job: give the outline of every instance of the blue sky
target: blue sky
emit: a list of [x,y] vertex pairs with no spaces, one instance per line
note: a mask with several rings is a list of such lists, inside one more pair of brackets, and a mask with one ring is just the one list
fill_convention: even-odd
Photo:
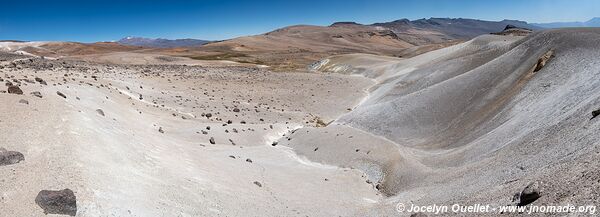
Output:
[[491,20],[515,19],[533,22],[581,21],[600,16],[600,1],[596,0],[416,0],[341,0],[317,1],[309,0],[297,1],[291,0],[269,1],[265,0],[243,1],[226,0],[168,1],[147,0],[113,1],[81,0],[77,1],[42,1],[32,0],[28,1],[2,0],[0,4],[0,40],[46,40],[92,42],[117,40],[126,36],[134,36],[172,38],[193,38],[215,40],[262,33],[284,26],[299,24],[328,25],[337,21],[355,21],[361,23],[370,23],[396,20],[401,18],[416,19],[434,17],[458,17]]

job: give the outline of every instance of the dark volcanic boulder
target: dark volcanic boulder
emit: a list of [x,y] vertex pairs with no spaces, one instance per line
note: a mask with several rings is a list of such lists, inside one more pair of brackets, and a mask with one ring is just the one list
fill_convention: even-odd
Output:
[[593,119],[600,115],[600,109],[593,111],[592,114],[592,118],[590,119]]
[[525,206],[535,201],[541,197],[540,189],[541,187],[539,182],[533,182],[527,186],[518,194],[519,196],[519,201],[516,206]]
[[61,214],[66,215],[75,216],[77,211],[76,201],[76,197],[71,189],[65,189],[60,191],[44,190],[40,191],[36,197],[35,202],[43,209],[45,214]]
[[12,94],[16,94],[21,95],[23,94],[23,91],[17,86],[13,85],[9,85],[8,88],[8,93]]
[[0,166],[7,165],[15,164],[19,162],[24,160],[24,156],[22,153],[13,151],[7,151],[6,149],[0,148]]

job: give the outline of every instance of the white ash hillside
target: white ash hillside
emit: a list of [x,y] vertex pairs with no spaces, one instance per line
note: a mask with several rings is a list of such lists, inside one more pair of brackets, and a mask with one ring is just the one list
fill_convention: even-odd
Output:
[[[324,128],[299,130],[290,136],[291,142],[281,144],[292,146],[309,159],[318,162],[360,169],[370,175],[368,180],[389,197],[378,209],[372,211],[374,216],[397,214],[394,205],[399,202],[418,205],[447,204],[534,205],[597,204],[600,193],[598,172],[600,152],[598,131],[600,124],[597,117],[600,113],[600,63],[597,58],[600,54],[600,29],[564,29],[538,32],[526,37],[483,35],[468,42],[431,52],[409,59],[376,58],[371,55],[343,55],[330,58],[316,68],[320,70],[359,74],[376,79],[379,83],[371,88],[369,97],[355,109]],[[348,142],[338,144],[335,140],[343,140]],[[493,216],[499,213],[482,213]]]

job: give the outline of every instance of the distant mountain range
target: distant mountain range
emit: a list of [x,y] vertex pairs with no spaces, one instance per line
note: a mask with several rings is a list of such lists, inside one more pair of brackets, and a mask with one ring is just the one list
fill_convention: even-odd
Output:
[[563,22],[543,23],[532,23],[532,25],[533,25],[544,28],[556,28],[577,27],[600,27],[600,17],[596,17],[584,22]]
[[163,48],[186,47],[198,47],[210,42],[206,40],[190,39],[177,39],[173,40],[157,38],[157,39],[138,37],[126,37],[115,42],[124,45],[137,46],[157,48]]
[[447,40],[464,40],[473,38],[479,35],[502,31],[509,25],[521,28],[536,30],[542,29],[540,27],[531,25],[523,21],[514,20],[488,21],[475,19],[457,18],[431,18],[427,19],[420,19],[411,21],[407,19],[402,19],[390,22],[370,24],[376,26],[385,28],[399,34],[400,38],[417,45],[440,42]]
[[443,33],[451,37],[464,39],[471,38],[484,34],[503,30],[507,25],[511,25],[517,27],[535,30],[541,29],[540,27],[534,26],[527,23],[527,22],[515,20],[489,21],[473,19],[459,18],[431,18],[429,19],[420,19],[411,21],[407,19],[403,19],[384,23],[375,23],[370,25],[375,26],[381,26],[392,30],[395,32],[404,32],[410,29],[416,29],[431,30]]

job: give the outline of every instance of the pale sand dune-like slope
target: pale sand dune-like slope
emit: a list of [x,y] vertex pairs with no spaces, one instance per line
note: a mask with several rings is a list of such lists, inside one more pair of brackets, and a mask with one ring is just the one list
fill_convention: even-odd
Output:
[[[540,183],[541,198],[534,204],[541,205],[578,204],[583,205],[596,204],[599,192],[598,179],[599,134],[600,123],[596,119],[590,120],[592,111],[600,109],[600,63],[597,57],[600,53],[600,29],[566,29],[539,32],[526,37],[484,35],[465,43],[431,52],[409,59],[376,58],[370,55],[344,55],[331,58],[314,68],[326,71],[360,74],[377,80],[378,84],[370,90],[370,95],[361,105],[326,128],[299,130],[292,135],[290,144],[309,159],[330,164],[361,168],[373,176],[372,182],[379,185],[379,190],[389,196],[388,203],[378,210],[373,210],[374,215],[393,214],[395,202],[412,203],[419,205],[469,203],[491,204],[496,206],[514,204],[513,195],[532,182]],[[537,67],[539,60],[551,57],[543,67]],[[348,142],[335,142],[342,137]],[[320,147],[318,152],[313,152],[314,147]]]

